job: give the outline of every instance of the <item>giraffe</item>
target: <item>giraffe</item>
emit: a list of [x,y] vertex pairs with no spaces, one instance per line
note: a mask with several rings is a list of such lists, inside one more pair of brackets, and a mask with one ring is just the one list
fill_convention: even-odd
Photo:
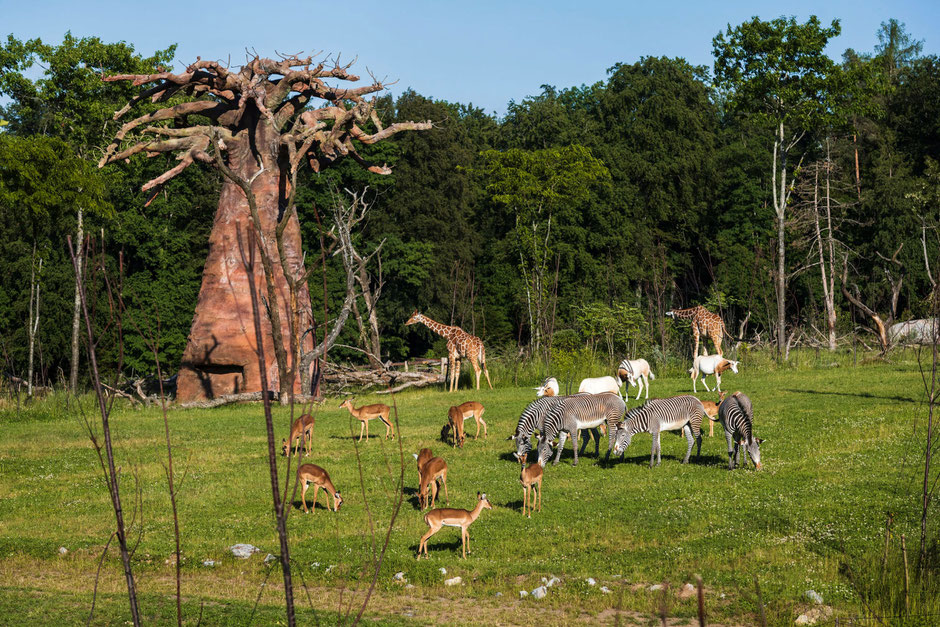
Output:
[[697,356],[700,334],[711,338],[718,355],[723,355],[721,348],[722,335],[726,332],[722,318],[717,314],[713,313],[699,305],[691,308],[673,310],[666,312],[666,316],[682,319],[691,319],[691,326],[694,340],[693,359]]
[[447,340],[448,359],[450,374],[449,391],[456,391],[458,382],[462,357],[469,357],[476,375],[476,389],[480,389],[481,367],[491,390],[492,386],[485,361],[485,350],[481,339],[466,332],[458,326],[449,326],[438,322],[420,313],[416,310],[405,324],[409,325],[420,322]]

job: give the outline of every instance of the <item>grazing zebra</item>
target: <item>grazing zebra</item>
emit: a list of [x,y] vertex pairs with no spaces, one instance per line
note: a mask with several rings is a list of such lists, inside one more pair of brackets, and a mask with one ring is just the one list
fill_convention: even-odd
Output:
[[562,402],[569,397],[563,396],[544,396],[529,404],[521,414],[514,434],[508,437],[507,440],[515,440],[518,448],[514,454],[519,462],[524,462],[527,458],[528,453],[531,448],[531,438],[535,430],[543,434],[545,417],[554,406]]
[[[608,426],[609,443],[608,454],[613,444],[613,437],[615,426],[625,412],[626,404],[619,394],[608,393],[562,397],[565,401],[554,406],[544,420],[544,428],[540,436],[538,452],[538,462],[543,468],[551,453],[551,442],[558,434],[559,443],[553,465],[558,464],[566,439],[570,434],[574,451],[574,465],[578,464],[578,435],[580,429],[589,429],[594,434],[596,450],[595,455],[599,455],[599,436],[596,427],[605,422]],[[589,441],[585,437],[581,453]]]
[[[751,402],[748,396],[739,391],[720,404],[718,411],[718,418],[724,429],[728,447],[729,463],[729,470],[733,469],[738,462],[739,450],[739,444],[743,444],[747,453],[754,462],[756,469],[761,470],[760,453],[760,444],[763,440],[755,437],[753,433],[753,411]],[[746,455],[742,464],[746,466]]]
[[694,441],[698,443],[697,455],[699,457],[702,443],[701,426],[704,414],[704,407],[697,397],[686,395],[662,399],[654,399],[628,412],[624,420],[617,427],[613,449],[614,455],[621,455],[629,445],[634,435],[643,432],[652,433],[652,445],[650,467],[660,464],[661,457],[660,432],[665,431],[682,430],[688,442],[688,448],[682,463],[688,463]]

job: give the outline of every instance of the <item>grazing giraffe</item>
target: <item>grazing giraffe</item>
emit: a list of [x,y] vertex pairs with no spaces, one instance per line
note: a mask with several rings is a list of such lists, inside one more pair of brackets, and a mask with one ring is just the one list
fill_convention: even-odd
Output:
[[723,355],[721,348],[722,337],[726,332],[723,320],[718,314],[713,313],[699,305],[694,307],[668,311],[665,316],[683,319],[691,319],[691,325],[694,341],[693,360],[697,355],[700,336],[704,335],[711,338],[718,355]]
[[445,325],[415,311],[405,324],[409,325],[420,322],[447,340],[448,360],[450,371],[450,378],[449,391],[457,391],[461,362],[462,357],[469,357],[476,376],[476,389],[480,389],[481,367],[491,390],[492,386],[485,361],[485,350],[481,339],[456,326]]

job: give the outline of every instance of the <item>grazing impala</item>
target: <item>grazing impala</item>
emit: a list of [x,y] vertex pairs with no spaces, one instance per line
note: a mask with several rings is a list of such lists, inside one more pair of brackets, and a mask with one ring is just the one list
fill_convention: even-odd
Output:
[[[297,468],[297,477],[302,487],[302,503],[304,512],[308,513],[305,496],[310,483],[314,485],[313,508],[315,510],[317,497],[319,488],[323,488],[327,495],[332,495],[334,504],[333,511],[338,512],[343,500],[339,492],[335,488],[327,472],[322,468],[313,464],[303,464]],[[328,510],[329,499],[327,498],[326,502]]]
[[364,429],[366,438],[368,441],[368,422],[379,417],[386,427],[386,439],[390,438],[394,438],[394,428],[389,419],[391,408],[384,404],[376,404],[366,405],[356,409],[353,405],[353,399],[346,399],[340,406],[340,408],[347,408],[352,415],[360,421],[361,425],[359,441],[361,441]]
[[419,474],[419,485],[420,483],[420,479],[421,467],[430,459],[434,457],[432,452],[430,448],[422,448],[418,454],[411,454],[415,457]]
[[429,558],[427,547],[427,542],[429,538],[440,530],[443,526],[460,527],[463,551],[463,559],[470,552],[468,528],[479,516],[483,509],[493,509],[485,494],[478,493],[478,500],[475,508],[471,511],[460,509],[447,508],[433,509],[426,514],[424,519],[429,528],[428,532],[422,537],[419,545],[418,558],[419,560],[423,549],[425,557]]
[[292,423],[290,434],[289,441],[282,438],[282,454],[286,456],[289,450],[293,450],[295,440],[302,438],[301,445],[303,445],[307,455],[309,456],[312,450],[312,439],[314,431],[315,421],[315,417],[309,414],[304,414]]
[[523,508],[523,514],[526,515],[526,508],[530,491],[532,496],[532,504],[527,507],[529,511],[528,516],[530,518],[536,502],[536,489],[538,497],[538,511],[541,512],[541,498],[543,471],[542,467],[538,462],[534,462],[526,468],[523,463],[520,479],[524,491]]
[[484,430],[484,437],[488,437],[487,425],[482,416],[485,410],[484,406],[480,403],[476,401],[468,401],[456,407],[462,412],[463,419],[474,418],[476,422],[476,433],[473,439],[477,439],[479,434],[481,423]]
[[[448,417],[448,422],[446,426],[451,432],[453,436],[453,448],[459,446],[462,448],[465,438],[464,427],[464,414],[456,405],[449,408]],[[442,435],[446,434],[442,430]]]
[[725,400],[726,393],[723,391],[719,391],[719,402],[711,401],[701,401],[703,405],[705,412],[709,419],[709,426],[710,428],[709,437],[713,437],[714,423],[718,421],[718,411],[720,403]]
[[432,509],[435,503],[439,483],[444,486],[446,504],[450,504],[446,486],[448,468],[446,463],[441,457],[433,457],[425,462],[419,469],[420,480],[419,487],[419,502],[422,510],[428,507],[428,492],[429,486],[431,493],[430,505]]

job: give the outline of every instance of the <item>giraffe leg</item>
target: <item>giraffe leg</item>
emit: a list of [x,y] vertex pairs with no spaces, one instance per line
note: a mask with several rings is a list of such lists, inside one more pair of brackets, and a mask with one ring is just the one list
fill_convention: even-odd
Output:
[[471,363],[475,373],[476,379],[476,389],[479,390],[480,388],[480,383],[481,371],[480,366],[476,358],[471,358]]
[[693,339],[694,343],[693,354],[693,361],[698,354],[697,352],[699,344],[699,332],[697,326],[693,324],[692,330],[693,332]]

